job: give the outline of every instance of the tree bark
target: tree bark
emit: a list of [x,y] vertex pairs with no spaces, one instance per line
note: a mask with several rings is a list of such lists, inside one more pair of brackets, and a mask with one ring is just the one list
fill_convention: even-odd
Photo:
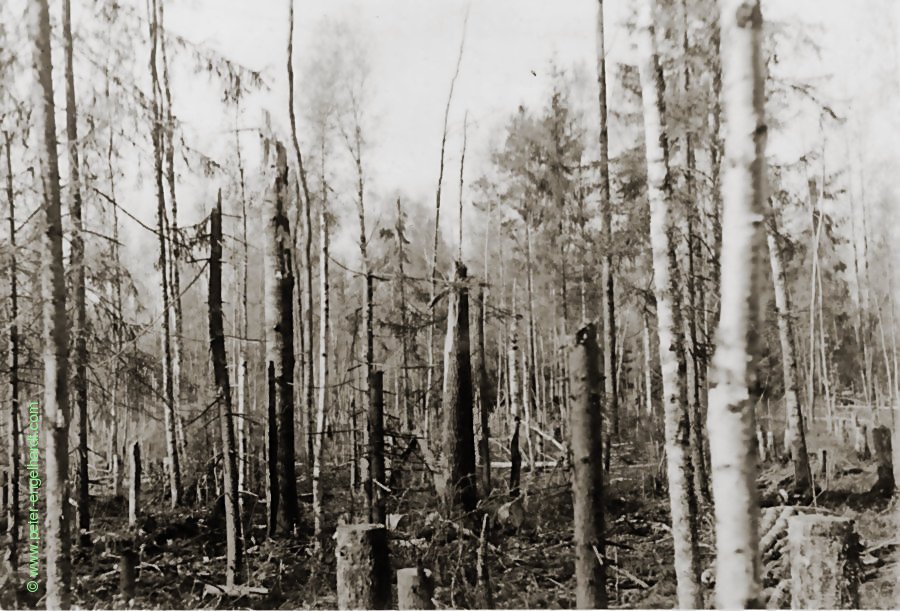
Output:
[[382,524],[354,524],[352,525],[338,525],[336,533],[336,551],[337,561],[336,576],[338,605],[338,609],[391,609],[391,578],[387,528]]
[[[328,362],[329,300],[329,280],[328,273],[329,239],[325,199],[320,214],[320,314],[319,329],[320,333],[319,344],[320,355],[319,372],[319,393],[316,414],[313,461],[313,475],[312,482],[315,543],[317,547],[321,544],[324,523],[321,478],[322,461],[324,456],[324,440],[328,387]],[[323,187],[323,196],[327,190]]]
[[142,471],[140,447],[139,442],[136,441],[131,444],[129,455],[129,526],[135,526],[140,510],[141,480]]
[[684,608],[698,608],[703,605],[699,586],[700,568],[697,542],[699,527],[690,456],[690,431],[687,398],[686,362],[681,302],[675,243],[676,229],[671,208],[671,181],[668,164],[669,158],[665,119],[664,87],[662,70],[656,50],[654,18],[656,0],[644,0],[639,13],[639,46],[640,60],[639,69],[642,93],[650,212],[650,237],[658,323],[659,353],[664,394],[664,414],[668,480],[673,532],[678,605]]
[[42,422],[45,429],[46,475],[44,485],[45,507],[46,607],[51,608],[66,608],[70,606],[71,588],[69,483],[68,474],[68,433],[70,414],[68,395],[68,347],[69,337],[66,313],[66,295],[63,263],[61,203],[51,55],[51,30],[47,0],[35,0],[29,8],[29,32],[32,45],[32,64],[36,85],[33,96],[35,129],[38,140],[38,155],[42,202],[40,212],[42,239],[41,281],[43,341],[44,391]]
[[470,351],[469,316],[467,278],[467,267],[461,262],[457,261],[448,308],[448,324],[444,355],[444,378],[442,398],[444,467],[448,507],[458,507],[467,512],[474,511],[477,501],[471,362]]
[[243,554],[241,536],[241,522],[238,501],[239,496],[237,470],[236,444],[233,424],[231,391],[227,364],[222,307],[222,219],[221,192],[219,192],[217,204],[210,217],[210,268],[208,297],[210,346],[216,390],[222,440],[224,472],[224,496],[226,527],[226,584],[230,587],[241,581]]
[[791,516],[788,527],[788,544],[790,552],[791,594],[791,608],[796,609],[860,609],[859,591],[861,570],[859,561],[860,549],[859,538],[855,531],[855,523],[853,519],[815,514]]
[[398,569],[397,574],[398,608],[402,610],[425,610],[434,609],[434,604],[432,600],[434,587],[434,581],[430,570],[417,567]]
[[382,371],[373,371],[368,383],[369,399],[368,425],[369,469],[368,485],[370,489],[369,521],[376,524],[386,524],[385,490],[381,487],[386,485],[385,470],[383,375]]
[[491,488],[490,439],[489,423],[490,413],[495,401],[495,393],[488,376],[485,348],[484,328],[486,315],[485,310],[485,290],[481,289],[477,300],[476,321],[476,367],[478,378],[478,396],[480,424],[480,435],[478,445],[478,455],[480,459],[479,480],[478,484],[484,497],[489,496]]
[[765,283],[762,224],[766,211],[766,186],[764,96],[763,64],[761,59],[762,17],[758,0],[730,0],[721,4],[723,80],[726,133],[725,146],[726,171],[723,180],[723,234],[729,236],[722,249],[722,269],[729,272],[721,284],[721,312],[717,333],[709,400],[708,419],[716,524],[716,601],[722,608],[756,608],[763,604],[761,596],[758,524],[759,514],[756,483],[757,467],[754,434],[756,427],[754,409],[761,393],[762,383],[758,366],[763,353],[760,331],[765,325],[761,297]]
[[573,481],[576,594],[576,607],[583,609],[598,609],[607,607],[605,584],[605,558],[603,511],[602,405],[599,399],[598,363],[595,326],[589,324],[578,331],[569,358],[570,362],[572,403],[570,427],[574,470]]

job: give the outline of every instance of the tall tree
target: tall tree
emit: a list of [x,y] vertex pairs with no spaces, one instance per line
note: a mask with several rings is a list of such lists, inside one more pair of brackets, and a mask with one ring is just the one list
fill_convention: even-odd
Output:
[[222,304],[222,207],[220,190],[217,203],[210,216],[210,249],[208,302],[210,345],[221,433],[223,454],[224,495],[226,526],[226,584],[231,586],[240,581],[243,558],[241,535],[241,523],[238,499],[239,492],[238,487],[236,447],[232,410],[232,401],[225,344]]
[[72,580],[68,464],[68,436],[70,413],[68,398],[68,330],[63,255],[60,187],[51,54],[51,29],[48,0],[37,0],[29,6],[29,32],[32,45],[32,65],[37,86],[33,95],[35,130],[37,135],[41,193],[40,221],[43,235],[40,279],[42,307],[44,381],[43,424],[48,429],[45,434],[46,470],[44,488],[45,505],[46,603],[47,608],[66,608],[70,606]]
[[63,33],[65,64],[66,129],[69,174],[68,178],[69,212],[72,224],[71,246],[69,263],[73,276],[73,306],[74,310],[73,331],[74,338],[73,363],[74,374],[73,383],[77,413],[78,457],[77,473],[78,477],[77,508],[79,541],[82,546],[90,544],[90,530],[88,452],[87,328],[85,296],[85,276],[82,201],[80,184],[77,115],[73,65],[73,43],[71,21],[71,0],[63,0]]
[[722,268],[730,271],[722,280],[721,313],[717,332],[709,399],[708,420],[716,526],[716,603],[723,608],[759,608],[763,603],[761,597],[754,408],[761,396],[762,380],[758,368],[763,346],[760,331],[764,325],[760,294],[764,285],[763,224],[766,208],[765,118],[764,66],[761,54],[762,20],[759,0],[721,0],[722,59],[725,125],[725,170],[722,187],[723,205],[723,234],[729,237],[722,247]]
[[603,0],[598,0],[596,35],[597,65],[597,77],[599,93],[599,150],[600,190],[602,225],[602,239],[604,251],[602,263],[603,319],[603,359],[605,406],[611,417],[612,434],[618,437],[619,429],[618,401],[616,383],[617,377],[614,373],[614,365],[616,357],[616,340],[614,286],[612,271],[612,207],[609,170],[607,108],[606,60],[604,40],[604,31]]
[[653,268],[653,282],[657,308],[659,351],[664,397],[664,414],[668,480],[672,523],[678,604],[683,608],[699,608],[703,604],[699,585],[700,569],[697,540],[699,527],[690,456],[690,431],[687,400],[686,362],[680,285],[675,243],[677,232],[672,205],[672,191],[669,167],[669,151],[665,120],[665,88],[662,69],[656,49],[654,17],[656,9],[656,0],[644,0],[639,9],[639,70],[642,95],[647,166],[647,187],[650,206],[650,238]]
[[18,328],[19,312],[18,289],[18,265],[16,247],[15,201],[12,168],[12,135],[8,132],[4,132],[4,143],[6,179],[5,187],[8,206],[8,220],[10,243],[10,258],[8,271],[9,293],[9,312],[10,322],[8,343],[9,389],[8,436],[8,468],[7,519],[8,551],[6,555],[7,572],[10,577],[10,583],[13,588],[18,588],[18,563],[20,516],[19,506],[20,498],[20,402],[19,369],[20,338]]
[[171,310],[166,228],[167,224],[165,202],[163,162],[165,153],[164,149],[163,118],[160,97],[160,82],[157,65],[157,51],[159,35],[157,0],[151,0],[150,30],[151,46],[150,56],[152,119],[151,134],[153,145],[155,180],[157,207],[157,231],[159,243],[159,254],[158,263],[160,272],[163,303],[162,328],[161,336],[163,356],[163,387],[165,426],[171,506],[180,505],[182,492],[181,474],[176,433],[176,421],[173,358],[171,339]]

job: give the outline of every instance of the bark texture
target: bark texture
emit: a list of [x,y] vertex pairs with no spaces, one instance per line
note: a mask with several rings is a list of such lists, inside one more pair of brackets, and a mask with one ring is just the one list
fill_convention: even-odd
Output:
[[420,609],[427,610],[435,608],[433,600],[434,582],[431,570],[418,567],[399,569],[397,575],[398,608],[402,610],[406,609],[411,610]]
[[382,524],[338,525],[336,535],[336,551],[337,563],[336,572],[338,609],[388,609],[392,607],[391,594],[391,576],[387,528]]
[[602,439],[602,407],[599,398],[598,361],[595,326],[590,324],[577,331],[569,359],[571,403],[570,426],[574,473],[572,481],[573,490],[576,593],[576,607],[583,609],[605,608],[607,604],[605,585],[605,565],[602,560],[604,553]]
[[853,519],[815,514],[792,516],[788,524],[788,542],[790,558],[791,592],[791,608],[796,609],[855,609],[860,607],[859,592],[861,570],[859,560],[860,546]]

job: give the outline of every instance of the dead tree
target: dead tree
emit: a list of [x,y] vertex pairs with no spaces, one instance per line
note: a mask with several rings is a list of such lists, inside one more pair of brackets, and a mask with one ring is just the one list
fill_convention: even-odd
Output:
[[226,582],[229,587],[241,581],[242,559],[241,524],[239,508],[236,445],[232,414],[232,402],[225,344],[222,304],[222,211],[220,190],[215,208],[210,215],[210,236],[209,285],[208,298],[210,345],[221,431],[224,469],[224,496],[226,527]]
[[485,348],[484,328],[486,315],[485,308],[485,291],[483,287],[479,292],[475,316],[476,332],[476,341],[475,352],[476,364],[474,368],[478,377],[478,405],[480,421],[480,435],[478,443],[478,456],[480,460],[479,479],[478,483],[482,496],[486,497],[490,494],[491,486],[490,442],[489,419],[495,400],[495,394],[488,375]]
[[129,453],[129,491],[128,504],[129,508],[128,519],[130,527],[136,525],[137,520],[140,510],[141,480],[142,472],[140,448],[139,442],[136,441],[132,443]]
[[603,518],[602,418],[599,398],[598,361],[595,326],[589,324],[578,331],[569,357],[571,402],[570,427],[574,470],[573,483],[576,592],[576,604],[578,608],[606,608]]
[[266,360],[269,373],[269,416],[277,419],[269,424],[269,454],[276,459],[276,473],[271,482],[277,486],[278,492],[271,491],[276,512],[278,530],[283,534],[290,534],[299,520],[299,509],[296,488],[295,467],[293,381],[294,375],[293,330],[293,291],[294,281],[290,248],[290,230],[286,213],[288,174],[285,148],[276,141],[275,150],[274,183],[266,196],[263,208],[263,220],[266,232],[264,262],[264,293]]
[[369,488],[369,521],[376,524],[386,524],[385,505],[385,485],[384,424],[383,372],[374,370],[369,380],[368,442],[369,454],[368,460],[369,466],[369,476],[367,484]]
[[477,503],[472,381],[470,349],[468,293],[466,265],[457,261],[448,308],[448,326],[444,354],[444,380],[442,393],[444,474],[448,506],[461,508],[468,512],[473,511]]

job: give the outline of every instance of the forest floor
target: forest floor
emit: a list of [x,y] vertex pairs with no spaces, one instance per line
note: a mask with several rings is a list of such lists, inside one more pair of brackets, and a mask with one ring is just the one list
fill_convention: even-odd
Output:
[[[275,541],[264,539],[264,512],[258,504],[246,537],[245,582],[256,590],[237,597],[223,595],[215,586],[224,584],[224,527],[221,509],[163,509],[161,493],[139,522],[140,559],[135,599],[125,602],[118,596],[120,543],[135,535],[126,525],[127,507],[122,498],[96,498],[92,547],[75,550],[75,604],[87,608],[336,608],[334,541],[326,539],[318,555],[309,536]],[[510,506],[508,494],[498,492],[482,502],[480,509],[503,517],[490,532],[488,554],[494,608],[574,608],[573,547],[571,541],[572,504],[568,479],[562,469],[547,469],[539,473],[523,473],[523,500]],[[630,443],[613,445],[613,464],[607,491],[607,542],[609,606],[616,608],[674,608],[675,582],[667,496],[653,484],[657,466]],[[481,522],[474,516],[450,521],[436,512],[434,491],[423,487],[395,500],[388,510],[403,516],[391,533],[392,569],[415,566],[418,561],[435,572],[437,608],[481,608],[487,604],[476,584],[475,566]],[[865,494],[875,480],[875,465],[814,434],[810,436],[811,451],[825,443],[832,448],[834,475],[817,503],[831,511],[854,518],[865,549],[872,551],[861,593],[862,608],[892,608],[898,545],[894,508],[888,501],[874,501]],[[773,504],[779,486],[790,479],[789,466],[775,462],[763,467],[759,482],[763,505]],[[327,508],[353,508],[345,476],[330,472],[326,487]],[[712,514],[707,508],[701,518],[702,567],[710,567],[714,556]],[[341,516],[337,510],[326,512],[326,532],[332,532]],[[36,606],[40,600],[22,590],[20,604]],[[311,521],[310,505],[303,505],[305,521]],[[496,481],[494,486],[505,491],[505,481]],[[508,472],[496,471],[495,478],[505,477]],[[712,586],[705,592],[711,604]],[[301,492],[310,484],[301,480]]]

